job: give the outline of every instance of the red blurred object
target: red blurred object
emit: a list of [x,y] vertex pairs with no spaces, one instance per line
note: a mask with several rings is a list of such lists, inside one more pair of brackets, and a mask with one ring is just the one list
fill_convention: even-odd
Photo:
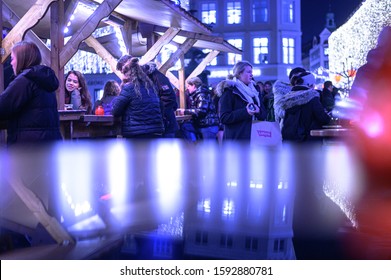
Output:
[[357,71],[354,69],[350,69],[352,70],[348,70],[348,76],[350,77],[354,77],[355,76]]
[[104,108],[102,106],[98,106],[95,111],[95,115],[104,115]]

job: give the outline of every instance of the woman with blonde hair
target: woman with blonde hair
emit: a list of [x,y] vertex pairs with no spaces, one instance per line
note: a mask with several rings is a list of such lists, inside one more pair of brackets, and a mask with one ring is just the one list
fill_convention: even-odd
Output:
[[121,87],[121,93],[112,102],[112,115],[118,117],[122,117],[122,136],[126,138],[154,138],[161,137],[164,131],[163,119],[161,109],[161,105],[159,97],[153,83],[139,65],[139,59],[134,57],[125,62],[121,70],[124,77]]
[[253,67],[248,61],[238,61],[233,68],[233,75],[228,77],[228,79],[219,83],[216,88],[216,93],[220,96],[219,103],[219,111],[220,121],[224,126],[224,140],[245,140],[250,141],[251,135],[252,119],[264,120],[266,117],[266,110],[262,101],[262,97],[256,88],[252,73]]

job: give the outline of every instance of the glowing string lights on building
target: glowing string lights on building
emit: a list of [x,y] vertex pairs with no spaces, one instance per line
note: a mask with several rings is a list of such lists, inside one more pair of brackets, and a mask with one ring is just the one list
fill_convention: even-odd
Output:
[[[391,0],[366,0],[348,21],[334,32],[333,32],[329,38],[329,48],[330,52],[329,57],[330,72],[333,76],[334,80],[340,79],[340,74],[349,70],[354,70],[366,63],[366,58],[368,51],[376,47],[378,36],[383,27],[391,25]],[[342,79],[341,78],[341,83],[347,83],[346,79]]]

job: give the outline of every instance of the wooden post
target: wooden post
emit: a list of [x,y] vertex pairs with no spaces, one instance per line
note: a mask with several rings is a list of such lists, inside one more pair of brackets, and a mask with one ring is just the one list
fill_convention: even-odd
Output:
[[50,10],[51,12],[50,19],[51,23],[50,30],[51,45],[50,60],[50,66],[54,71],[59,81],[60,86],[56,93],[57,99],[58,109],[64,109],[65,97],[64,93],[65,81],[64,72],[64,68],[60,66],[60,54],[62,49],[64,45],[64,39],[63,30],[65,25],[64,22],[64,1],[57,1],[52,5]]

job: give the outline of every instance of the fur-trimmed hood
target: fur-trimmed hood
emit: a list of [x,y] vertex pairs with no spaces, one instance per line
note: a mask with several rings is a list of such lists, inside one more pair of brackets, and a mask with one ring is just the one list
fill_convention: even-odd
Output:
[[280,103],[281,98],[287,94],[292,90],[292,86],[291,85],[280,80],[278,80],[273,84],[274,102],[274,108],[275,116],[276,120],[283,118],[285,112],[286,111],[281,108],[281,101]]
[[305,87],[294,87],[290,92],[280,97],[275,103],[276,104],[279,111],[280,116],[279,117],[283,118],[286,110],[296,106],[302,105],[307,103],[312,100],[312,99],[320,96],[318,91],[315,91],[317,90],[311,88],[309,89]]
[[221,82],[217,84],[216,89],[216,93],[218,97],[222,97],[221,96],[226,88],[234,87],[236,84],[237,83],[233,80],[227,79],[228,80],[221,81]]

